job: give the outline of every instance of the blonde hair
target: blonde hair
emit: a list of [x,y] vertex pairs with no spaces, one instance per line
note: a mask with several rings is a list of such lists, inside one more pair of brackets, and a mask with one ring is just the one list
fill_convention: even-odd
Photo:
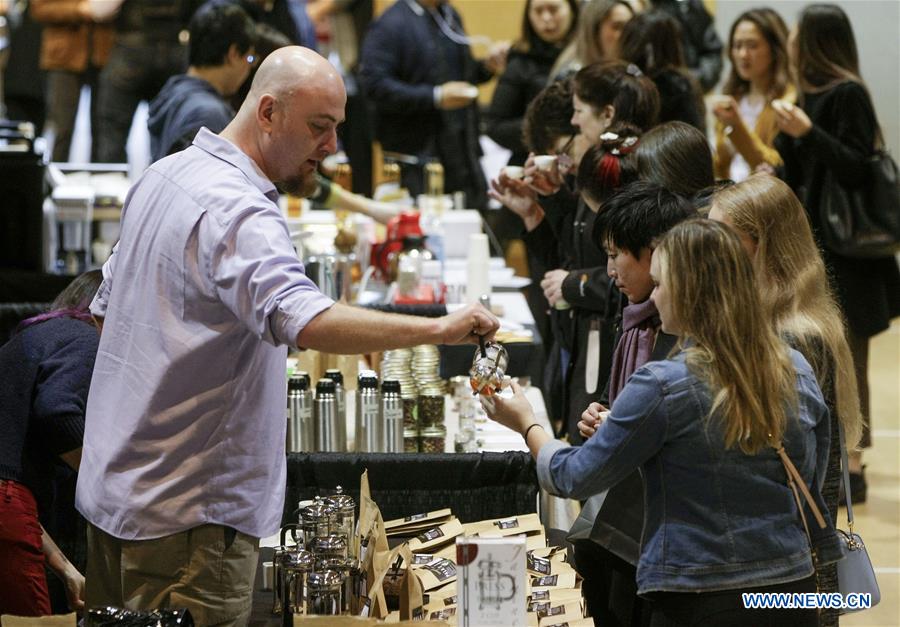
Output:
[[713,198],[713,205],[726,216],[731,225],[749,236],[758,246],[752,262],[756,273],[761,303],[780,334],[789,338],[809,360],[823,389],[833,384],[837,415],[844,428],[847,446],[852,450],[861,435],[862,418],[860,414],[857,383],[842,316],[831,291],[824,263],[814,240],[805,210],[791,188],[781,180],[767,175],[755,175],[743,182],[718,191]]
[[798,407],[795,370],[786,345],[775,332],[759,300],[754,271],[736,233],[726,225],[699,218],[676,225],[663,238],[654,252],[661,276],[671,295],[671,313],[678,327],[688,368],[709,385],[713,398],[709,416],[717,415],[721,418],[726,449],[738,446],[745,454],[755,454],[780,442],[785,431],[788,413]]

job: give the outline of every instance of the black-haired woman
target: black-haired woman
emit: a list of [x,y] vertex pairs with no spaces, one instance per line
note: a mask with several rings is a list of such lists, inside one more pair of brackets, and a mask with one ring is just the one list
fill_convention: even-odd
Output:
[[55,465],[58,459],[77,470],[80,461],[86,402],[100,335],[88,308],[102,280],[100,271],[92,271],[79,276],[55,300],[50,311],[24,321],[10,340],[0,348],[0,500],[4,503],[0,507],[0,613],[33,616],[49,614],[51,610],[44,568],[45,563],[63,580],[71,609],[83,607],[84,578],[58,548],[40,522],[53,514],[54,504],[52,485]]
[[559,55],[572,36],[578,15],[578,5],[576,0],[527,0],[520,38],[510,49],[506,67],[497,84],[487,117],[487,133],[495,142],[511,151],[509,165],[522,165],[527,157],[527,150],[523,142],[523,120],[528,105],[546,85],[551,68]]
[[[884,142],[868,90],[860,75],[856,42],[849,19],[838,5],[816,4],[805,7],[791,36],[789,45],[801,93],[800,106],[786,104],[776,107],[780,132],[775,145],[784,160],[783,178],[791,186],[806,208],[839,304],[846,319],[864,421],[861,448],[871,447],[867,367],[869,338],[887,329],[892,319],[900,315],[900,273],[895,257],[869,259],[849,258],[830,250],[822,241],[820,209],[823,203],[824,181],[830,172],[843,187],[855,188],[866,183],[866,160]],[[850,465],[852,500],[862,503],[866,498],[866,487],[860,453],[850,451]]]

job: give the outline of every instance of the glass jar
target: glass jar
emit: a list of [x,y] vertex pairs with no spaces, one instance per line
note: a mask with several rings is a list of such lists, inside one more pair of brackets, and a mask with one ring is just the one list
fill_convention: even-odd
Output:
[[419,432],[415,429],[406,429],[404,432],[404,452],[409,453],[415,453],[419,452]]
[[441,426],[437,427],[430,427],[419,431],[419,448],[421,453],[443,453],[445,450],[447,432],[445,427]]
[[425,393],[418,396],[418,421],[420,429],[444,425],[444,395],[437,393]]
[[404,429],[413,430],[418,428],[417,411],[417,397],[414,395],[402,395],[403,411],[403,423]]

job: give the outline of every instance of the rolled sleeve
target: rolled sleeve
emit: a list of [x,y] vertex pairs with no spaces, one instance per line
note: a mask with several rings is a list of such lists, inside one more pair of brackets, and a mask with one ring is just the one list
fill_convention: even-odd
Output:
[[249,330],[265,341],[275,345],[285,345],[296,347],[298,333],[316,316],[333,305],[334,301],[322,294],[306,275],[302,264],[295,254],[284,220],[274,211],[264,208],[249,211],[229,226],[220,240],[212,261],[212,280],[219,298]]
[[109,258],[103,265],[101,270],[102,274],[102,281],[90,305],[90,312],[95,316],[103,319],[106,315],[110,294],[112,288],[113,270],[117,257],[118,245],[118,241],[113,248]]
[[552,459],[556,452],[562,449],[569,448],[571,446],[559,440],[552,440],[540,448],[536,463],[538,479],[541,488],[551,494],[558,495],[559,493],[554,483],[550,468]]

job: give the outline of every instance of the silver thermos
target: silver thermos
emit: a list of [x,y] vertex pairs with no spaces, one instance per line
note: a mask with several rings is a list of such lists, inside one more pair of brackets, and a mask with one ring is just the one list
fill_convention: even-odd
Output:
[[305,372],[298,371],[294,373],[288,382],[288,391],[287,408],[288,412],[287,437],[287,452],[310,452],[315,450],[315,426],[313,412],[313,395],[310,389],[310,376]]
[[383,433],[382,446],[382,451],[400,453],[404,451],[403,401],[401,397],[400,381],[389,379],[382,382],[381,412]]
[[315,450],[319,452],[339,452],[343,450],[339,446],[339,422],[334,380],[323,378],[318,381],[316,387],[316,394],[314,403],[315,425]]
[[380,414],[380,395],[378,389],[378,382],[374,372],[368,371],[359,374],[356,394],[355,421],[355,430],[356,452],[382,452],[382,442],[383,438]]
[[335,381],[335,395],[337,404],[338,420],[337,442],[338,450],[342,452],[347,451],[347,427],[346,400],[343,375],[339,369],[328,369],[325,373],[325,377]]

